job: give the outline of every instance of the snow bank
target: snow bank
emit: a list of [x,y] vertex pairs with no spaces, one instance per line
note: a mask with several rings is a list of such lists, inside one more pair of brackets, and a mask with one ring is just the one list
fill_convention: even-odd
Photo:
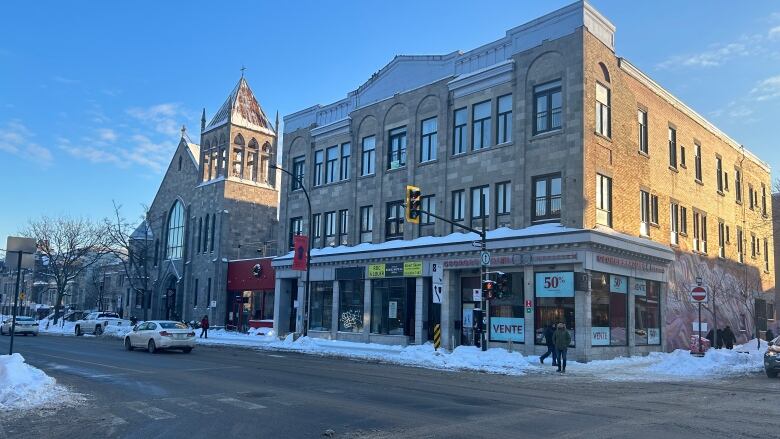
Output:
[[68,399],[69,392],[61,386],[57,385],[55,380],[47,375],[42,371],[25,363],[24,359],[19,353],[11,355],[0,355],[0,411],[7,411],[19,409],[30,409],[41,405],[53,400],[64,401]]
[[105,327],[104,326],[103,335],[117,337],[122,338],[126,335],[133,330],[133,326],[126,325],[120,326],[114,325],[110,325]]
[[54,320],[42,319],[39,322],[39,333],[59,334],[68,335],[75,335],[75,322],[63,322],[61,318],[55,325],[53,321]]

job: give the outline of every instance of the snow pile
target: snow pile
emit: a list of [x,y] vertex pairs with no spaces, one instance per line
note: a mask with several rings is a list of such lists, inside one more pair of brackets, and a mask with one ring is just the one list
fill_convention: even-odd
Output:
[[71,335],[75,335],[75,322],[65,322],[61,319],[55,324],[52,320],[44,319],[39,320],[39,333],[58,334]]
[[247,333],[243,333],[231,331],[227,331],[223,329],[208,330],[208,338],[200,338],[202,330],[200,329],[194,330],[198,339],[198,344],[209,345],[229,345],[251,347],[257,347],[269,345],[279,341],[274,330],[270,328],[253,328]]
[[61,401],[67,399],[68,391],[56,384],[56,381],[37,368],[27,365],[19,353],[11,355],[0,355],[0,411],[7,411],[17,409],[27,409],[36,407],[55,399]]
[[103,335],[117,337],[122,338],[133,330],[133,326],[127,325],[109,325],[104,327],[103,331]]

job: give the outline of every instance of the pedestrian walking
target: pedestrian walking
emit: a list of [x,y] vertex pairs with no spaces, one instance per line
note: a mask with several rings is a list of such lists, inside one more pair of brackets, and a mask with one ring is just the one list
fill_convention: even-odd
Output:
[[736,342],[736,338],[733,332],[730,327],[730,326],[727,325],[723,330],[723,342],[726,348],[729,349],[733,349],[734,343]]
[[719,328],[716,330],[717,338],[716,342],[717,340],[716,348],[719,349],[723,348],[724,343],[723,334],[723,330]]
[[772,329],[767,329],[766,333],[765,334],[765,338],[767,342],[771,341],[775,338],[775,334],[773,333]]
[[202,331],[200,335],[201,338],[208,338],[209,320],[207,314],[206,316],[205,314],[200,323],[201,323],[201,327]]
[[544,330],[543,335],[547,348],[547,352],[540,356],[540,363],[544,365],[544,361],[548,356],[552,355],[552,365],[557,367],[557,356],[555,350],[555,344],[553,338],[555,330],[555,323],[550,323],[550,325],[546,326]]
[[715,334],[713,329],[710,329],[705,337],[705,338],[709,340],[710,344],[710,347],[715,347],[714,336]]
[[571,336],[563,323],[559,323],[553,337],[556,352],[558,371],[562,373],[565,373],[567,358],[567,349],[571,342]]

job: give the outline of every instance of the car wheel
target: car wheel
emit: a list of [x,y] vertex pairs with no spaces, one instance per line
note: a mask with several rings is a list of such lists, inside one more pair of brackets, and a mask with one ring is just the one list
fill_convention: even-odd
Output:
[[75,328],[75,332],[76,336],[82,336],[83,334],[79,325],[78,324]]
[[131,343],[129,338],[125,338],[124,344],[127,351],[132,351],[133,349],[132,343]]
[[97,335],[101,335],[103,332],[103,328],[101,325],[97,325],[95,328],[94,334]]
[[776,378],[778,375],[778,371],[766,369],[765,370],[767,377],[772,378]]
[[154,354],[156,351],[156,346],[154,340],[150,339],[148,343],[148,347],[147,348],[148,352]]
[[183,352],[186,353],[190,353],[192,350],[192,348],[190,347],[185,347],[187,348],[183,348]]

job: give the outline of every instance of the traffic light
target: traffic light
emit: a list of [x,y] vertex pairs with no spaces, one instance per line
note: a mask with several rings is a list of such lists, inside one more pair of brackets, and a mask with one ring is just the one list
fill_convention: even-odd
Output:
[[418,187],[406,185],[406,211],[405,216],[406,222],[417,224],[419,224],[420,220],[421,198],[421,191]]
[[485,280],[482,284],[483,295],[486,300],[491,300],[495,298],[495,290],[496,282],[491,280]]
[[502,296],[510,292],[509,285],[509,274],[502,272],[498,272],[495,288],[499,296]]

